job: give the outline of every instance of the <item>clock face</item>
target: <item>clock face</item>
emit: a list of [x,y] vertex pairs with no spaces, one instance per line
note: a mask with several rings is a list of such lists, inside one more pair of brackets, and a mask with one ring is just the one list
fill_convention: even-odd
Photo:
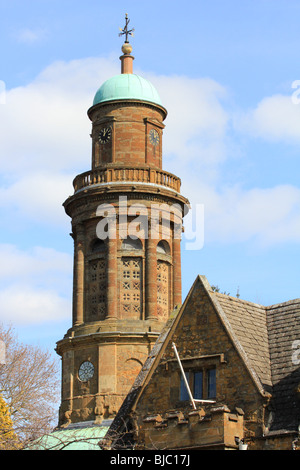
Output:
[[86,361],[81,364],[81,365],[78,372],[78,375],[81,382],[86,382],[91,379],[94,375],[94,367],[92,363],[88,361]]
[[149,138],[151,143],[155,146],[159,143],[159,136],[158,132],[154,129],[151,129],[150,133],[149,134]]
[[111,138],[112,134],[112,130],[111,127],[105,127],[107,128],[102,128],[99,133],[99,142],[103,144],[107,143]]

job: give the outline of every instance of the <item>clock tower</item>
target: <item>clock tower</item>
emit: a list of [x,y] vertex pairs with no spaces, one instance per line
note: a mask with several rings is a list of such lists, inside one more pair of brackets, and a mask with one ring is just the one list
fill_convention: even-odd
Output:
[[149,81],[133,73],[133,63],[132,48],[128,41],[128,19],[126,15],[126,26],[121,34],[126,34],[121,57],[121,74],[108,79],[99,89],[88,112],[92,125],[92,155],[91,170],[77,176],[74,180],[74,194],[65,201],[64,207],[72,222],[72,235],[74,247],[73,316],[72,325],[62,340],[57,343],[57,353],[62,357],[62,392],[59,425],[66,426],[71,423],[88,422],[100,423],[115,416],[172,310],[181,304],[181,266],[180,243],[183,218],[188,202],[180,193],[180,178],[162,169],[162,141],[167,113],[156,90]]

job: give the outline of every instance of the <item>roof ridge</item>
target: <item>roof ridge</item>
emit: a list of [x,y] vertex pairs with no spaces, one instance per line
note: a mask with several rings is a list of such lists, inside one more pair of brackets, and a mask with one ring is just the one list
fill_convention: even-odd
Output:
[[252,305],[261,308],[265,309],[267,308],[263,305],[252,301],[239,298],[218,292],[212,290],[210,291],[214,294],[218,294],[216,295],[221,296],[224,298],[228,297],[229,298],[233,301],[235,301],[239,303],[251,304]]
[[285,306],[300,304],[300,298],[296,298],[285,302],[277,303],[266,307],[267,310],[278,308]]

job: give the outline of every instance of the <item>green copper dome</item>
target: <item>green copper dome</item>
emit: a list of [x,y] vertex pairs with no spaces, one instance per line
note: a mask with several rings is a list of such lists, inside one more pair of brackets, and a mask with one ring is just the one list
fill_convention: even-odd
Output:
[[123,73],[125,74],[120,74],[113,77],[104,82],[97,92],[94,99],[93,105],[113,100],[135,99],[153,103],[162,106],[162,104],[158,93],[152,84],[147,80],[137,75]]

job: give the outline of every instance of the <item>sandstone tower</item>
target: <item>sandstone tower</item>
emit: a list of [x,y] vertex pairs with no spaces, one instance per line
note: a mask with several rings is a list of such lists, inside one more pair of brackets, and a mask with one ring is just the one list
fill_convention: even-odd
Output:
[[128,33],[126,21],[126,40],[122,47],[121,74],[108,79],[96,93],[92,107],[87,111],[92,124],[92,169],[77,176],[74,181],[74,194],[64,202],[65,211],[72,218],[72,234],[74,245],[73,317],[72,326],[61,341],[57,342],[57,353],[62,357],[62,392],[59,425],[64,426],[71,423],[92,421],[98,423],[115,415],[149,353],[171,311],[181,302],[181,265],[180,240],[184,210],[188,202],[180,193],[180,179],[162,169],[162,138],[167,110],[162,106],[158,93],[150,82],[133,73],[133,63],[132,48],[128,41]]

